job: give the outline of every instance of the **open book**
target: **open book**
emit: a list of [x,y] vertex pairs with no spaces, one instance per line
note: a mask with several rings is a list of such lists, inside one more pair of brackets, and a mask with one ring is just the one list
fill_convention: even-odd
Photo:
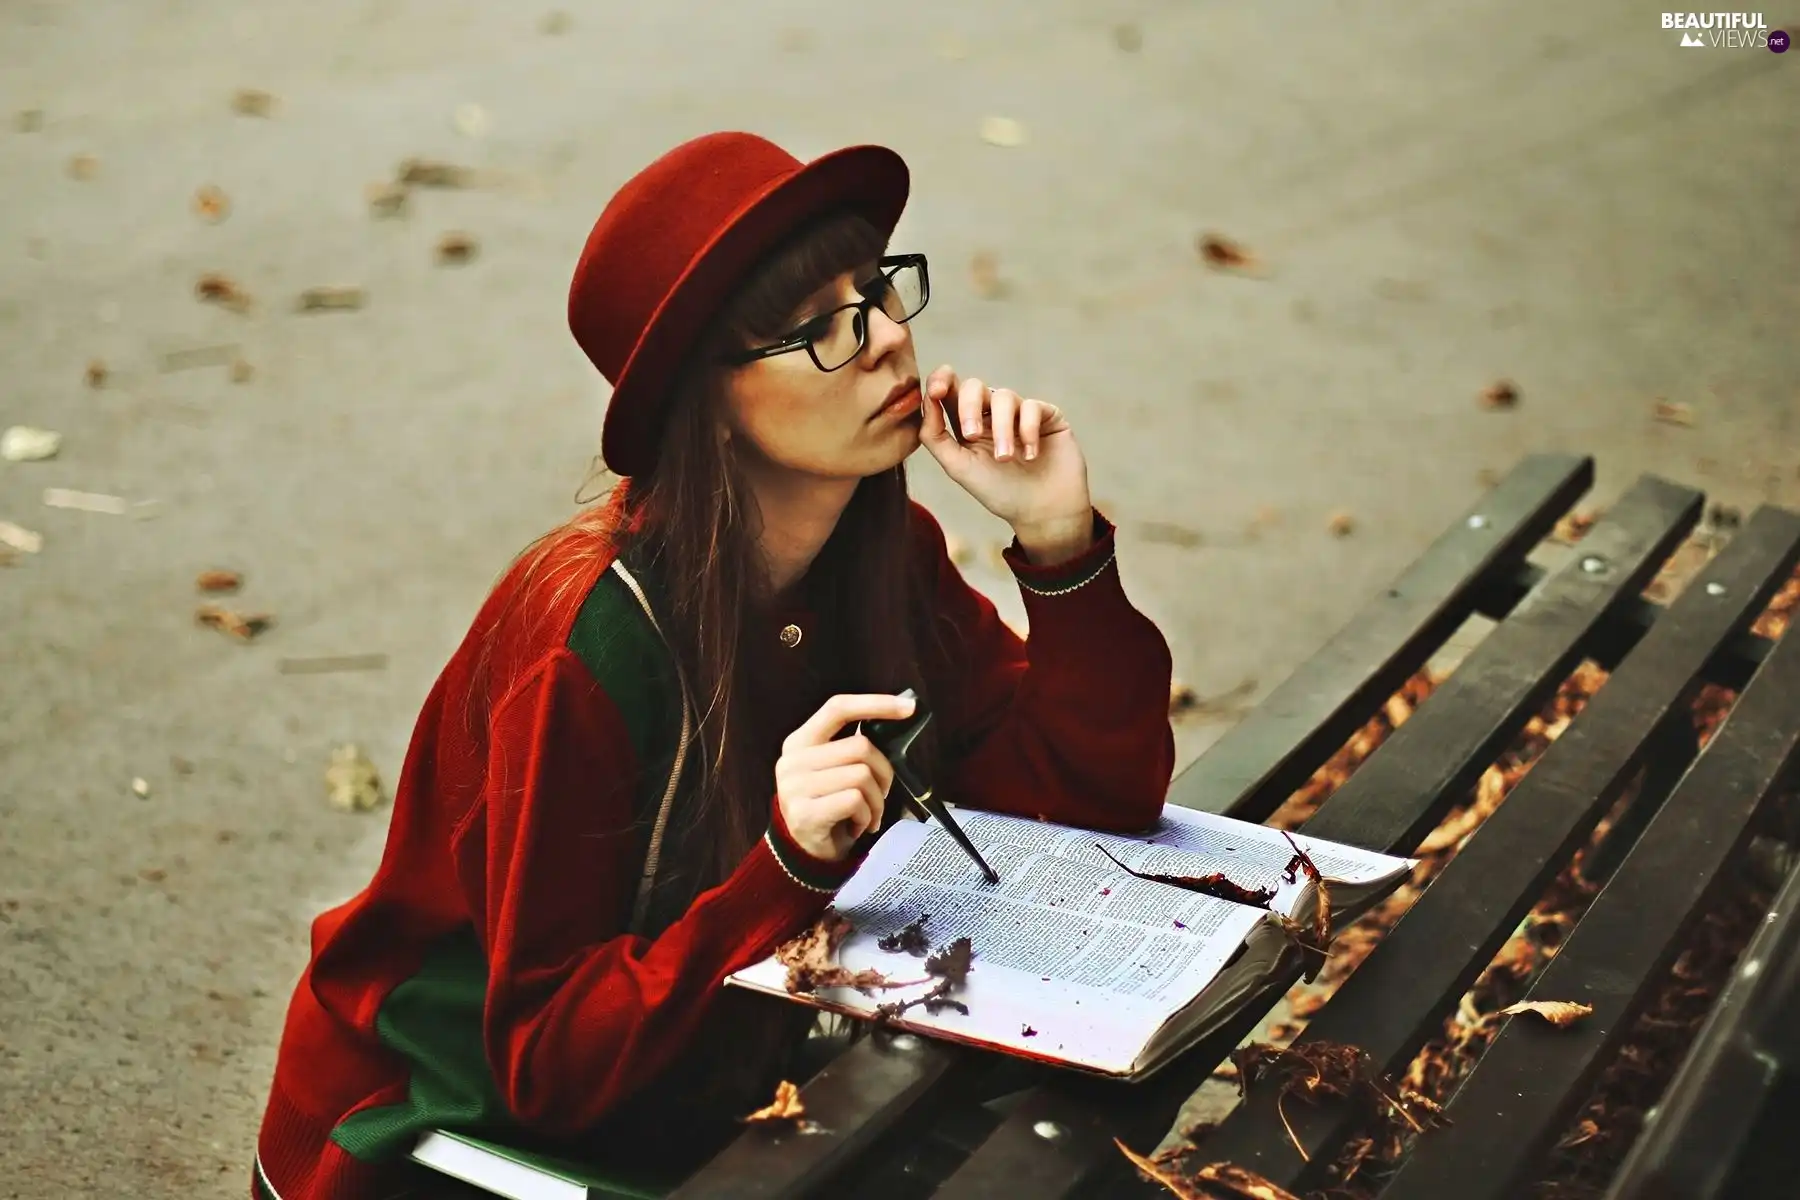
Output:
[[[832,907],[855,926],[839,949],[839,962],[852,971],[870,968],[897,982],[921,978],[921,958],[880,949],[877,942],[926,915],[922,930],[933,949],[968,936],[975,956],[964,985],[950,995],[969,1010],[908,1008],[892,1027],[1129,1079],[1141,1079],[1219,1026],[1299,952],[1275,914],[1312,926],[1319,892],[1303,871],[1287,878],[1297,842],[1326,880],[1333,929],[1340,929],[1398,885],[1415,862],[1170,805],[1155,830],[1132,838],[960,808],[957,821],[1002,878],[992,886],[940,825],[907,820],[886,831],[835,899]],[[1258,907],[1135,877],[1107,859],[1097,844],[1138,873],[1195,877],[1221,873],[1238,886],[1274,891],[1266,906]],[[832,1011],[872,1017],[879,1006],[930,990],[924,985],[870,994],[835,986],[789,998]],[[727,983],[786,997],[788,969],[773,956],[729,977]]]

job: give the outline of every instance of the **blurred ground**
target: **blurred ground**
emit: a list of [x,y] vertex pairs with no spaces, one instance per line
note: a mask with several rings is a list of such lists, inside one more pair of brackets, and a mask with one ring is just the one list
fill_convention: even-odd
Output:
[[[921,356],[1064,404],[1091,459],[1094,492],[1120,524],[1127,587],[1170,637],[1181,677],[1205,694],[1272,687],[1524,452],[1556,448],[1598,456],[1601,504],[1647,470],[1705,487],[1720,502],[1800,504],[1800,277],[1793,149],[1800,104],[1800,55],[1679,47],[1654,15],[1633,4],[1199,4],[998,0],[988,4],[572,4],[547,31],[544,11],[461,0],[323,0],[312,4],[13,0],[0,20],[0,421],[55,428],[67,439],[55,460],[0,465],[0,517],[42,534],[44,547],[0,572],[0,1195],[48,1197],[104,1188],[145,1198],[239,1196],[287,993],[303,961],[310,915],[363,884],[379,855],[385,814],[345,815],[326,806],[321,773],[334,742],[361,740],[391,781],[422,698],[497,573],[520,546],[563,515],[595,449],[605,389],[565,332],[564,291],[581,239],[614,187],[676,141],[715,128],[753,128],[806,157],[858,140],[894,145],[914,167],[914,200],[895,244],[933,256],[935,300],[916,330]],[[240,607],[273,611],[279,624],[249,647],[193,625],[195,573],[214,566],[246,573]],[[416,193],[407,217],[373,220],[363,190],[415,155],[494,172],[481,188]],[[978,550],[1002,531],[919,455],[916,492]],[[1241,240],[1268,264],[1265,279],[1208,272],[1193,251],[1203,229]],[[284,676],[282,656],[385,653],[380,671]],[[360,312],[294,313],[294,296],[318,284],[366,287]],[[227,273],[256,300],[248,315],[196,302],[193,284],[206,271]],[[243,383],[219,365],[165,371],[165,354],[222,344],[254,369]],[[127,516],[45,507],[45,486],[122,495]],[[432,248],[451,229],[478,239],[473,262],[439,267]],[[980,295],[967,268],[977,251],[994,254],[1005,293]],[[977,135],[990,114],[1022,122],[1024,144],[997,148]],[[1017,597],[979,554],[969,575],[1016,615]],[[191,197],[209,183],[230,197],[226,221],[200,221]],[[250,86],[277,98],[266,118],[234,114],[232,92]],[[1477,396],[1500,376],[1517,382],[1519,405],[1493,412]],[[1657,399],[1690,407],[1691,427],[1652,420]],[[1196,724],[1180,730],[1185,760],[1222,729]],[[1348,538],[1326,532],[1339,510],[1356,520]]]

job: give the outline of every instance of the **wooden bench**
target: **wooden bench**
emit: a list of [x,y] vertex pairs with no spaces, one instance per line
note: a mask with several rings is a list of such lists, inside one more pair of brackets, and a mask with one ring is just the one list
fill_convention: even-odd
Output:
[[[1642,592],[1704,515],[1700,493],[1653,477],[1639,480],[1582,537],[1565,565],[1547,571],[1527,559],[1593,482],[1591,459],[1541,454],[1524,460],[1326,645],[1173,782],[1171,802],[1265,821],[1389,701],[1472,614],[1498,624],[1303,825],[1308,833],[1393,853],[1411,854],[1583,661],[1596,661],[1611,677],[1294,1041],[1360,1046],[1383,1073],[1400,1073],[1431,1038],[1573,854],[1624,796],[1630,800],[1590,867],[1610,877],[1531,988],[1531,997],[1591,1004],[1593,1015],[1565,1029],[1528,1017],[1507,1020],[1446,1108],[1451,1124],[1422,1134],[1380,1195],[1386,1200],[1514,1198],[1525,1194],[1690,930],[1769,817],[1800,755],[1800,637],[1758,638],[1750,627],[1800,561],[1800,514],[1759,508],[1671,603],[1652,603]],[[994,1086],[995,1057],[913,1037],[864,1039],[803,1087],[804,1104],[825,1128],[807,1135],[748,1131],[680,1188],[678,1197],[934,1196],[944,1200],[1021,1196],[1149,1196],[1162,1192],[1125,1162],[1113,1139],[1146,1152],[1167,1133],[1181,1105],[1289,990],[1281,978],[1219,1034],[1141,1084],[1121,1084],[1048,1069],[1003,1112],[971,1103]],[[1795,999],[1800,923],[1791,882],[1619,1180],[1622,1200],[1715,1194],[1657,1188],[1715,1165],[1695,1136],[1742,1138],[1762,1096],[1778,1087],[1770,1061],[1792,1062],[1796,1035],[1773,1014]],[[1204,1141],[1202,1159],[1235,1162],[1298,1194],[1329,1185],[1328,1168],[1363,1116],[1354,1105],[1278,1105],[1275,1087],[1257,1087]],[[1728,720],[1701,750],[1691,704],[1707,682],[1738,692]]]

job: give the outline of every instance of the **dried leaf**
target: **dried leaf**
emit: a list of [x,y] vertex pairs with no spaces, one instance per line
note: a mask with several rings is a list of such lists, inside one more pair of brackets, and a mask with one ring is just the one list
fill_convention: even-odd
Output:
[[45,488],[43,492],[43,503],[49,507],[70,509],[108,515],[125,515],[129,509],[127,502],[119,496],[60,488]]
[[473,169],[438,161],[416,158],[410,158],[402,161],[397,172],[397,182],[411,186],[452,189],[473,187],[475,176]]
[[1353,532],[1355,525],[1354,517],[1348,512],[1340,511],[1333,514],[1328,521],[1327,528],[1332,535],[1340,538],[1349,536]]
[[1017,120],[1001,116],[989,116],[982,119],[979,129],[981,140],[991,145],[1009,148],[1021,146],[1026,140],[1026,133],[1023,125]]
[[1220,1162],[1204,1165],[1195,1172],[1193,1178],[1198,1182],[1228,1189],[1228,1195],[1236,1200],[1301,1200],[1298,1197],[1256,1173],[1234,1164]]
[[235,343],[183,349],[164,354],[160,362],[160,369],[164,374],[198,367],[222,365],[229,363],[239,348]]
[[1690,405],[1683,403],[1658,400],[1653,407],[1652,414],[1654,419],[1663,423],[1684,427],[1694,426],[1694,416]]
[[1171,717],[1179,716],[1196,708],[1199,704],[1199,697],[1194,689],[1178,680],[1171,680],[1169,710]]
[[962,937],[955,940],[948,946],[927,958],[925,968],[928,975],[941,979],[954,986],[960,986],[965,982],[972,963],[973,952],[971,938]]
[[778,1084],[773,1102],[743,1118],[745,1124],[763,1124],[798,1121],[806,1112],[798,1087],[791,1082],[784,1080]]
[[1139,872],[1123,864],[1100,844],[1096,842],[1095,847],[1117,866],[1134,877],[1216,897],[1225,900],[1254,907],[1266,907],[1275,894],[1275,889],[1250,888],[1233,882],[1222,872],[1196,877]]
[[35,554],[41,551],[43,543],[42,535],[6,520],[0,520],[0,543],[19,553]]
[[54,457],[59,451],[63,436],[55,431],[29,426],[11,426],[0,437],[0,459],[11,462],[40,461]]
[[471,260],[475,255],[477,244],[472,236],[461,232],[451,232],[443,235],[437,243],[436,254],[440,264],[462,265]]
[[1742,511],[1736,507],[1714,502],[1708,509],[1705,518],[1707,526],[1716,531],[1736,530],[1742,526]]
[[333,807],[343,811],[369,811],[380,805],[384,798],[377,770],[360,746],[353,742],[334,747],[325,775],[329,801]]
[[1115,1144],[1124,1155],[1138,1170],[1145,1179],[1160,1184],[1182,1200],[1216,1200],[1201,1191],[1186,1179],[1178,1171],[1136,1153],[1115,1137]]
[[108,376],[108,372],[104,362],[98,359],[92,359],[85,369],[84,376],[87,385],[92,388],[98,388],[103,386]]
[[1573,512],[1566,515],[1558,521],[1551,534],[1552,539],[1566,545],[1575,545],[1595,524],[1598,514],[1593,512]]
[[881,950],[888,952],[902,952],[924,957],[929,949],[929,943],[922,929],[930,914],[921,914],[917,919],[895,933],[879,939],[877,944]]
[[249,311],[251,304],[250,297],[232,280],[222,274],[214,272],[203,275],[196,283],[196,295],[201,301],[216,304],[235,312],[243,313]]
[[1282,515],[1279,509],[1273,506],[1264,505],[1258,508],[1252,516],[1245,530],[1246,537],[1252,540],[1259,538],[1263,532],[1279,525],[1282,519]]
[[1241,245],[1219,234],[1207,232],[1200,235],[1196,243],[1197,250],[1206,265],[1216,270],[1248,271],[1256,269],[1260,264],[1257,257]]
[[273,624],[273,616],[263,613],[241,614],[214,604],[203,604],[196,609],[196,621],[247,642],[253,639]]
[[1188,548],[1199,547],[1203,542],[1203,534],[1186,526],[1167,522],[1145,521],[1139,523],[1139,531],[1148,541]]
[[234,93],[231,104],[233,111],[241,115],[260,117],[268,117],[272,114],[275,104],[274,95],[260,89],[239,89]]
[[1255,678],[1247,678],[1226,692],[1207,697],[1199,697],[1192,688],[1172,679],[1170,693],[1170,715],[1173,720],[1184,718],[1206,720],[1233,719],[1248,711],[1247,701],[1255,692],[1258,685]]
[[193,203],[195,211],[202,219],[212,223],[222,222],[229,214],[230,208],[229,199],[221,189],[212,185],[205,185],[197,190]]
[[71,158],[68,164],[68,172],[71,177],[80,181],[89,181],[97,175],[99,164],[97,158],[88,154],[77,154]]
[[231,592],[236,590],[242,585],[242,578],[239,573],[228,570],[208,570],[200,573],[196,580],[196,586],[199,591],[209,593]]
[[1481,393],[1480,400],[1484,407],[1496,410],[1516,408],[1519,398],[1517,386],[1509,380],[1502,379],[1491,384]]
[[367,296],[361,287],[314,287],[302,292],[297,303],[298,311],[349,311],[363,308]]
[[925,994],[909,1000],[892,1002],[878,1007],[876,1022],[882,1024],[903,1014],[910,1008],[923,1005],[928,1012],[935,1013],[951,1007],[967,1016],[968,1006],[949,997],[949,993],[962,986],[971,967],[973,952],[971,939],[962,936],[926,959],[925,970],[928,977],[938,979],[938,984]]
[[998,258],[992,251],[980,250],[972,255],[969,268],[971,284],[977,294],[985,298],[997,298],[1005,294],[1007,288],[1000,276]]
[[1563,1001],[1521,1001],[1498,1011],[1500,1016],[1508,1016],[1531,1013],[1558,1027],[1568,1027],[1593,1013],[1593,1006],[1584,1003]]
[[795,994],[811,992],[818,986],[816,979],[842,969],[835,961],[838,948],[854,928],[853,924],[839,913],[829,909],[812,927],[777,948],[775,957],[789,969],[786,985],[788,992]]
[[407,208],[410,195],[408,188],[400,183],[382,181],[369,184],[365,190],[365,198],[372,215],[379,218],[402,216]]

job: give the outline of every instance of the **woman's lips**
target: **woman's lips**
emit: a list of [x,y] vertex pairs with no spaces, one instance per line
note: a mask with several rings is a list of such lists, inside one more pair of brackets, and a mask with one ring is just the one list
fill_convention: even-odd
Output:
[[923,401],[919,388],[915,386],[888,403],[876,413],[872,419],[880,419],[906,416],[918,411]]

